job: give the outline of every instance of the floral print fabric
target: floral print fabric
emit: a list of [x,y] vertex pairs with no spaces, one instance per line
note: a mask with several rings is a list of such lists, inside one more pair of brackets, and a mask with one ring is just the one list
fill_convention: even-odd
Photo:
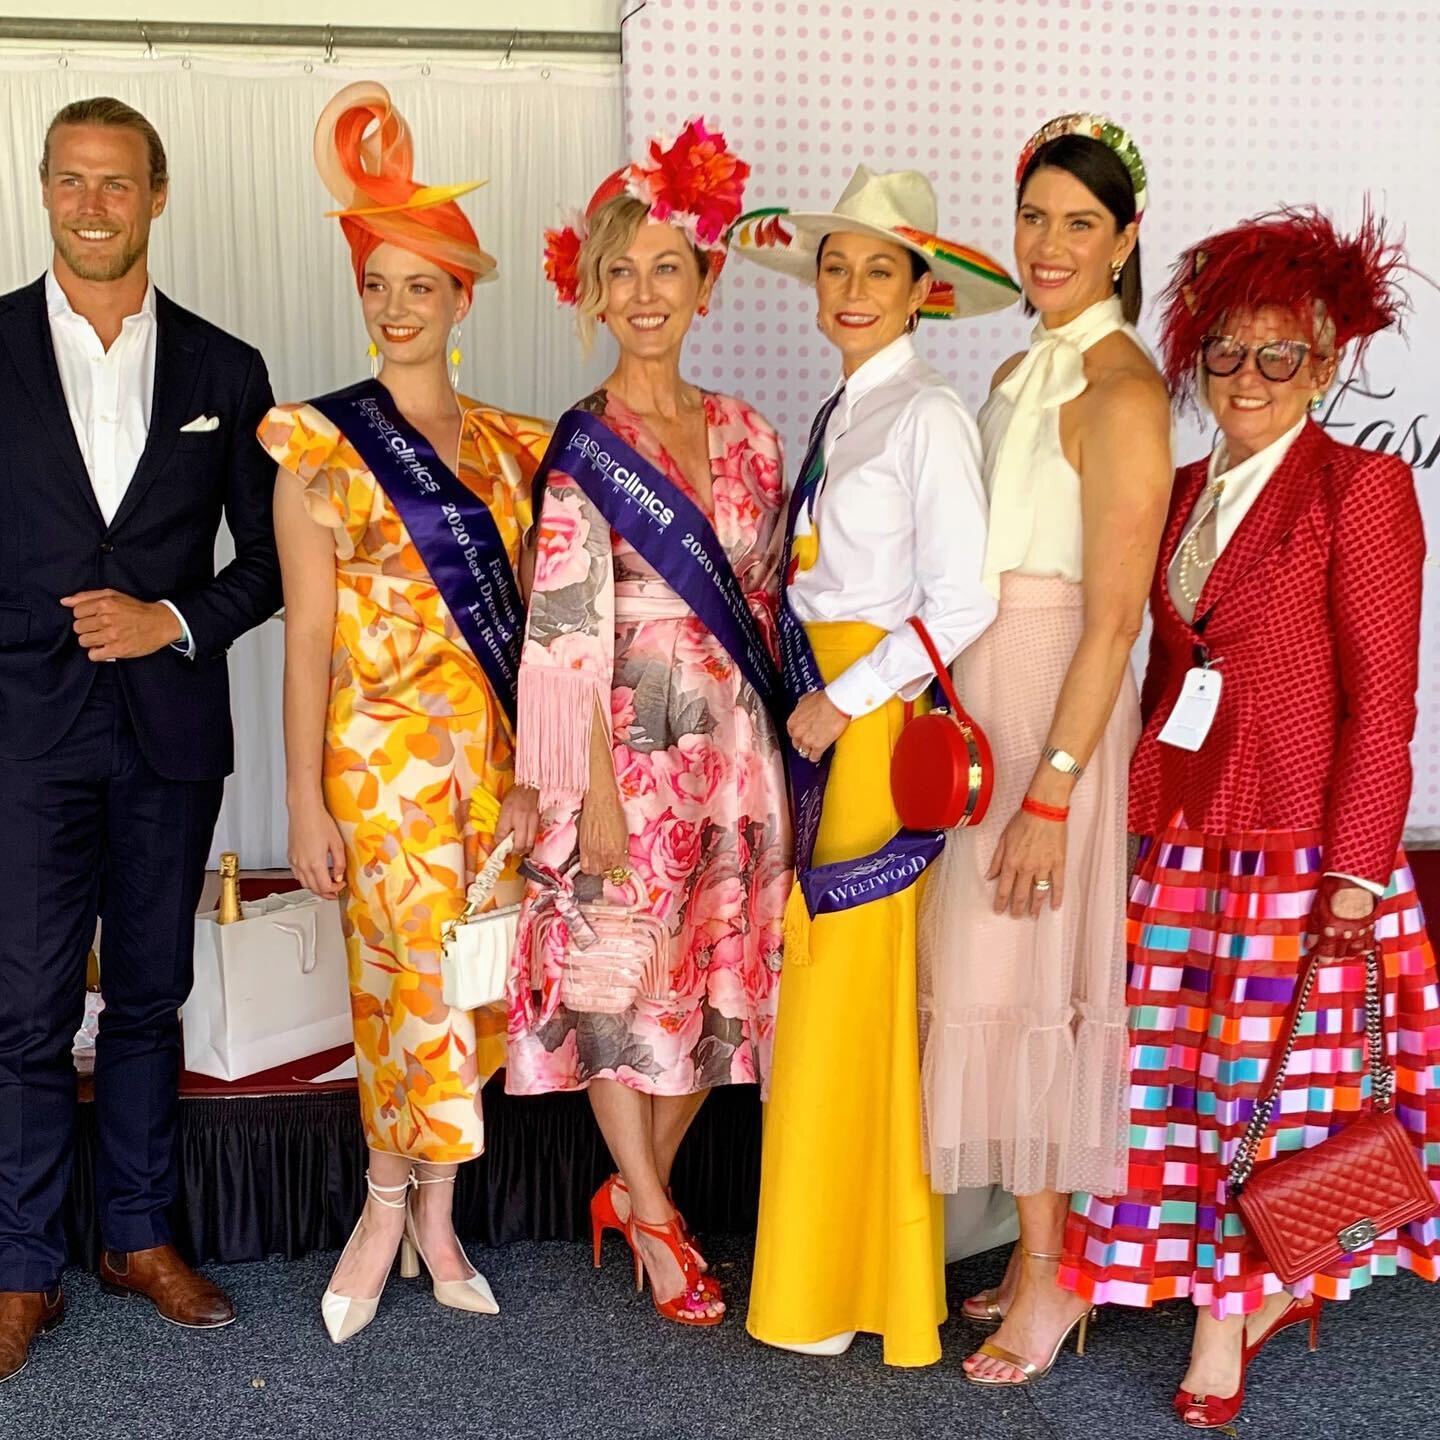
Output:
[[[480,1087],[504,1062],[504,1012],[498,1007],[472,1013],[451,1009],[442,999],[440,950],[443,927],[463,910],[465,889],[491,851],[499,800],[513,781],[513,741],[509,724],[393,506],[354,448],[320,412],[306,405],[274,407],[259,427],[260,441],[280,466],[301,481],[308,513],[335,534],[337,595],[323,775],[324,802],[340,830],[346,853],[346,887],[340,904],[348,958],[362,1117],[369,1147],[435,1163],[466,1161],[483,1152]],[[457,474],[488,505],[514,563],[530,520],[530,484],[549,438],[545,424],[461,400],[464,410]]]
[[[593,1078],[615,1079],[645,1093],[681,1095],[728,1083],[763,1082],[768,1070],[792,856],[786,787],[775,726],[730,656],[687,606],[563,474],[547,478],[541,505],[535,580],[522,663],[519,778],[540,787],[544,810],[534,859],[563,875],[578,859],[577,822],[587,775],[590,725],[595,714],[611,723],[611,750],[629,834],[630,886],[574,873],[575,894],[625,904],[634,885],[669,936],[670,978],[665,998],[641,997],[622,1015],[576,1014],[560,1003],[563,927],[550,927],[551,945],[537,947],[535,921],[551,892],[534,881],[527,888],[511,982],[507,1089],[521,1095],[582,1088]],[[779,443],[767,421],[737,399],[705,396],[713,490],[712,523],[763,632],[773,645],[783,494]],[[704,509],[682,471],[634,413],[603,391],[583,404]]]

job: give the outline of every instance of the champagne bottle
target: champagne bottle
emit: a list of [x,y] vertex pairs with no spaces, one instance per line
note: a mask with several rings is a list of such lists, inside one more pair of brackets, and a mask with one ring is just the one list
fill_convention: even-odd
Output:
[[220,855],[219,868],[221,890],[216,919],[218,924],[228,924],[242,919],[239,885],[239,858],[236,852],[225,852]]

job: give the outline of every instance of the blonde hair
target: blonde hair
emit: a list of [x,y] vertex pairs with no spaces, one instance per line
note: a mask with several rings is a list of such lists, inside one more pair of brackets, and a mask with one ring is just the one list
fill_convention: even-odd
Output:
[[[588,233],[580,248],[577,259],[577,330],[587,354],[593,344],[597,320],[604,314],[609,302],[608,270],[628,249],[650,210],[646,203],[628,194],[620,194],[606,201],[597,208],[588,223]],[[690,247],[695,256],[702,282],[709,272],[709,256],[691,243]]]
[[48,180],[51,140],[55,130],[61,126],[82,126],[89,125],[132,130],[140,135],[145,143],[147,151],[150,189],[155,190],[165,189],[168,184],[168,167],[163,143],[153,125],[137,110],[114,97],[100,96],[71,102],[57,112],[50,122],[45,135],[40,166],[41,180]]

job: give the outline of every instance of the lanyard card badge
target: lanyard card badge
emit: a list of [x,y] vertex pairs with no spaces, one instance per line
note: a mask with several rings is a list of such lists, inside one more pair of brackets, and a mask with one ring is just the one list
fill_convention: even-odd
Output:
[[1203,665],[1193,667],[1187,672],[1180,695],[1158,738],[1162,742],[1193,753],[1201,748],[1214,722],[1222,690],[1222,677],[1210,661]]

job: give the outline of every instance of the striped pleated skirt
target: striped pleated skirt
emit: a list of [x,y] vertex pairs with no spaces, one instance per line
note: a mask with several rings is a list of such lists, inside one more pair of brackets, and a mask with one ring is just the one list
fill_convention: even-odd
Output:
[[[1254,1311],[1281,1286],[1227,1198],[1226,1172],[1248,1122],[1297,979],[1306,924],[1323,867],[1319,831],[1261,831],[1215,836],[1187,829],[1179,816],[1163,834],[1143,839],[1131,889],[1128,920],[1131,1087],[1128,1192],[1111,1198],[1075,1193],[1067,1226],[1061,1283],[1094,1302],[1145,1306],[1185,1297],[1220,1318]],[[1434,958],[1410,871],[1402,852],[1380,906],[1376,935],[1384,957],[1386,1036],[1396,1076],[1396,1110],[1440,1193],[1440,1002]],[[1356,960],[1322,968],[1258,1163],[1318,1144],[1370,1103],[1364,1027],[1364,963]],[[1340,1301],[1380,1276],[1407,1269],[1432,1282],[1440,1273],[1440,1231],[1434,1216],[1392,1232],[1289,1289]]]

